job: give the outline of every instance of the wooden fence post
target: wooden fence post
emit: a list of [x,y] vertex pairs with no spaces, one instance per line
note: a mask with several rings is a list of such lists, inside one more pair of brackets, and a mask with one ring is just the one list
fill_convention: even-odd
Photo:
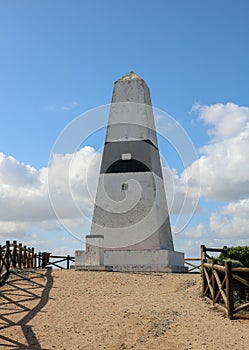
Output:
[[11,254],[10,249],[10,241],[6,241],[6,263],[7,271],[9,271],[10,267],[11,259],[10,252]]
[[24,246],[23,249],[24,247],[23,260],[23,267],[26,268],[27,266],[27,247],[25,244]]
[[216,283],[214,273],[214,267],[215,261],[216,260],[212,259],[212,264],[211,262],[212,266],[211,273],[212,273],[211,278],[211,282],[213,290],[212,300],[213,302],[213,306],[214,304],[214,303],[216,295]]
[[229,319],[232,319],[233,317],[234,306],[233,291],[232,271],[232,264],[230,261],[226,261],[225,264],[226,283],[226,287],[227,305],[227,315]]
[[70,255],[67,255],[67,269],[71,268],[70,267]]
[[36,259],[37,255],[35,252],[34,248],[30,248],[26,246],[22,246],[22,242],[18,244],[15,239],[11,244],[7,239],[5,246],[0,245],[0,281],[9,273],[11,269],[19,269],[32,268],[36,267]]
[[31,268],[34,268],[34,265],[36,268],[35,263],[35,256],[34,249],[32,246],[31,251]]
[[41,252],[39,252],[38,255],[38,267],[40,270],[41,266]]
[[205,245],[201,245],[201,261],[206,259],[206,249]]
[[31,251],[29,247],[27,250],[27,262],[26,267],[29,268],[30,268],[30,264],[31,254],[30,253]]
[[34,256],[34,268],[35,268],[39,267],[37,265],[37,253],[35,253]]
[[204,271],[205,267],[202,265],[207,262],[206,255],[206,247],[203,245],[201,245],[201,268],[202,284],[202,295],[203,297],[207,286],[207,282],[206,280]]
[[0,244],[0,274],[2,272],[3,266],[3,260],[2,251],[2,247]]
[[14,240],[13,243],[13,248],[12,253],[13,259],[12,257],[13,267],[16,268],[17,260],[17,241]]
[[21,268],[22,268],[22,243],[19,243],[18,250],[19,250],[18,253],[18,267]]

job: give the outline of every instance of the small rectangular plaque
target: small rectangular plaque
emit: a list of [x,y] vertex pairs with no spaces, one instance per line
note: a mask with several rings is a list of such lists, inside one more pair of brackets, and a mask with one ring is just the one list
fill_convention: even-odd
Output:
[[131,153],[123,153],[121,157],[122,160],[131,160]]

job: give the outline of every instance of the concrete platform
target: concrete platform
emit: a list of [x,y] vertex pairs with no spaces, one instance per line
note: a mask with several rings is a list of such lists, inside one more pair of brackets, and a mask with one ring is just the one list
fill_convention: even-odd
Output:
[[149,272],[153,273],[154,272],[173,273],[186,273],[188,272],[188,268],[183,266],[161,265],[113,265],[112,267],[112,271],[119,272]]
[[[75,270],[90,271],[109,271],[132,272],[165,272],[172,273],[176,272],[180,273],[184,273],[188,272],[188,268],[184,266],[184,253],[162,249],[148,250],[106,250],[98,247],[98,254],[93,254],[94,248],[93,246],[93,251],[76,251],[75,266]],[[103,252],[99,252],[99,249],[103,249]],[[93,260],[88,257],[94,256]],[[101,256],[101,260],[96,258]]]
[[75,270],[80,271],[113,271],[113,267],[111,266],[105,266],[97,265],[93,266],[85,265],[75,265]]

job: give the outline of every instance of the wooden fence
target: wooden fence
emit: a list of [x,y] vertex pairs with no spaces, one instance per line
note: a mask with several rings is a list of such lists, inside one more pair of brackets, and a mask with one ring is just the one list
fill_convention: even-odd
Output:
[[22,269],[29,268],[45,268],[51,266],[55,266],[56,268],[65,269],[63,268],[70,269],[70,262],[75,263],[75,257],[68,255],[66,256],[52,255],[49,253],[43,252],[38,254],[34,252],[34,248],[30,248],[20,243],[18,245],[17,241],[13,241],[13,243],[9,243],[11,242],[7,240],[5,245],[0,245],[0,284],[7,277],[10,270],[14,268]]
[[[184,264],[189,268],[188,271],[190,273],[201,273],[201,258],[185,258],[184,260]],[[195,263],[196,261],[197,263],[197,264]]]
[[4,281],[7,276],[9,272],[12,268],[21,268],[19,269],[28,268],[34,268],[34,248],[30,248],[25,245],[23,247],[21,243],[17,244],[17,241],[13,241],[11,244],[10,241],[6,241],[6,244],[2,246],[0,244],[0,282]]
[[75,261],[75,257],[68,255],[67,256],[51,255],[50,253],[44,252],[40,252],[37,254],[35,254],[35,263],[38,268],[44,268],[54,266],[57,268],[62,269],[70,269],[70,262],[74,263]]
[[[238,318],[249,318],[249,269],[245,267],[232,267],[232,263],[230,261],[226,261],[224,266],[218,265],[215,259],[209,256],[208,252],[222,252],[224,249],[208,248],[201,245],[202,273],[202,296],[210,298],[213,302],[213,305],[217,306],[223,310],[229,319]],[[211,259],[211,263],[207,263],[207,259]]]

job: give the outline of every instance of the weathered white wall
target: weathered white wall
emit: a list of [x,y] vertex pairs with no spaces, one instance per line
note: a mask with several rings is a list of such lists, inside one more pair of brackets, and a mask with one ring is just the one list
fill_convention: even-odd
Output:
[[[139,173],[101,174],[97,194],[95,205],[95,209],[91,229],[91,234],[102,234],[104,237],[104,248],[116,248],[129,247],[147,240],[146,242],[135,248],[138,249],[159,249],[161,248],[173,250],[173,246],[170,226],[167,222],[168,212],[164,188],[163,180],[155,174],[149,172]],[[128,188],[127,192],[122,190],[122,183],[128,183]]]
[[106,142],[110,142],[132,140],[150,140],[157,147],[157,140],[155,131],[155,127],[153,114],[151,106],[143,104],[127,102],[113,104],[111,107],[108,125],[106,138]]
[[184,266],[184,254],[180,252],[165,250],[139,250],[135,251],[135,250],[131,251],[123,250],[118,251],[114,250],[106,250],[104,254],[104,264],[107,265],[157,265],[180,266]]
[[99,235],[93,236],[95,235],[89,236],[90,235],[86,236],[86,246],[85,261],[85,265],[96,266],[100,265],[104,265],[104,249],[102,248],[103,244],[103,236]]
[[87,253],[83,250],[76,250],[75,253],[75,266],[80,266],[85,265],[85,253]]
[[[111,142],[119,140],[151,140],[157,147],[157,142],[154,119],[151,105],[150,92],[148,87],[144,80],[134,73],[130,73],[115,82],[113,93],[106,138],[106,142]],[[122,123],[122,127],[120,127],[120,123]]]

